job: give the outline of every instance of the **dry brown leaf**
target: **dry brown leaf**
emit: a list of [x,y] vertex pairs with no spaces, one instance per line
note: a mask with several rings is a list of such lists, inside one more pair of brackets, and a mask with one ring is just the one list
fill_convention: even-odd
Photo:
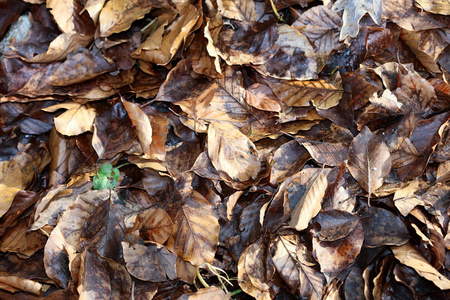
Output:
[[219,173],[221,172],[225,173],[234,180],[241,181],[246,181],[253,178],[256,178],[261,168],[261,164],[259,160],[255,145],[250,141],[248,137],[241,133],[237,128],[230,124],[226,123],[210,122],[208,130],[208,155],[210,158],[213,165]]
[[113,63],[108,62],[103,56],[95,54],[91,52],[82,52],[74,55],[61,64],[46,80],[48,84],[55,86],[66,86],[82,82],[96,77],[99,75],[115,70],[117,66]]
[[151,158],[151,153],[150,148],[152,141],[152,129],[150,121],[146,114],[142,110],[137,104],[122,99],[122,102],[132,123],[136,128],[138,137],[142,150],[144,154],[144,158]]
[[67,109],[67,111],[62,114],[54,119],[55,126],[57,131],[62,134],[68,136],[72,136],[81,134],[87,131],[91,131],[94,121],[96,114],[95,109],[91,105],[87,104],[83,105],[78,103],[72,102],[66,102],[68,103],[57,104],[43,109],[44,111],[49,112],[53,112],[60,109]]
[[271,89],[266,85],[255,83],[247,88],[244,93],[244,99],[249,105],[261,110],[268,111],[277,112],[281,112],[281,106],[278,99],[273,93]]
[[152,244],[148,246],[138,244],[130,245],[126,242],[122,242],[123,254],[128,272],[135,277],[141,280],[155,282],[162,282],[167,280],[166,276],[170,279],[175,279],[176,277],[175,267],[176,259],[176,255],[167,251],[166,247],[155,244]]
[[206,300],[204,299],[213,300],[227,300],[231,299],[231,293],[226,294],[221,288],[214,286],[210,286],[212,287],[203,288],[199,289],[196,293],[190,294],[185,294],[179,298],[177,299],[180,300]]
[[314,50],[307,37],[302,34],[296,29],[286,24],[283,24],[278,29],[278,33],[279,37],[275,43],[279,48],[277,52],[264,64],[253,66],[256,70],[265,76],[268,76],[280,79],[295,80],[302,80],[317,79],[317,64]]
[[331,9],[324,5],[319,5],[311,8],[304,12],[300,16],[292,25],[293,27],[297,28],[300,32],[308,37],[310,41],[312,41],[316,47],[315,50],[317,56],[318,68],[320,71],[326,63],[329,53],[339,45],[339,31],[342,26],[342,21],[338,14],[332,11]]
[[167,248],[184,260],[188,261],[197,266],[206,262],[211,262],[214,258],[218,241],[219,229],[218,219],[213,212],[213,206],[200,194],[194,190],[184,189],[180,191],[183,198],[183,204],[176,213],[174,220],[174,229],[167,243]]
[[10,208],[16,194],[21,190],[25,188],[22,177],[22,173],[20,167],[13,161],[2,161],[0,164],[0,192],[1,196],[0,207],[0,216],[3,216]]
[[61,60],[66,58],[68,54],[72,53],[76,51],[81,47],[87,47],[92,40],[93,36],[71,32],[63,33],[54,39],[50,44],[47,51],[41,54],[32,57],[28,57],[24,58],[27,62],[36,63],[44,63],[56,61]]
[[223,16],[227,18],[234,19],[242,21],[255,22],[256,20],[255,6],[253,1],[241,0],[218,0],[218,10]]
[[3,287],[1,288],[7,290],[13,293],[15,292],[22,291],[28,292],[37,295],[41,295],[43,286],[41,283],[32,280],[20,278],[16,276],[0,275],[0,285]]
[[320,164],[324,164],[328,166],[338,166],[346,160],[348,148],[346,144],[342,143],[325,143],[327,142],[317,143],[304,142],[300,144],[305,147],[312,157],[314,159]]
[[409,183],[406,187],[396,190],[394,196],[393,200],[395,205],[402,215],[406,217],[415,206],[424,204],[420,196],[416,195],[415,193],[418,189],[420,184],[419,180],[414,180],[413,182]]
[[450,289],[450,280],[443,275],[438,272],[412,245],[408,243],[404,245],[391,248],[395,256],[401,263],[406,265],[416,270],[419,275],[429,280],[442,290],[446,290]]
[[179,13],[179,17],[177,18],[165,29],[166,23],[163,23],[134,53],[133,57],[137,58],[160,65],[165,65],[169,63],[183,43],[185,42],[192,31],[196,29],[197,24],[200,17],[200,10],[191,4],[188,4],[183,7]]
[[314,105],[314,106],[320,109],[328,109],[339,104],[343,91],[337,89],[332,85],[323,80],[311,81],[289,81],[272,79],[268,78],[266,81],[273,91],[276,96],[286,105],[291,106],[301,107],[310,105],[310,100]]
[[83,4],[77,1],[67,0],[49,0],[45,2],[48,9],[49,9],[59,27],[63,33],[78,32],[83,33],[89,27],[91,20],[88,13],[83,10]]
[[[322,171],[317,174],[315,178],[311,178],[311,180],[306,190],[296,205],[291,214],[291,220],[289,224],[290,227],[300,231],[307,228],[310,220],[318,214],[321,208],[322,201],[326,190],[328,185],[326,173],[325,175]],[[291,203],[295,199],[289,199]],[[291,185],[297,184],[294,181]]]
[[136,221],[131,231],[139,230],[142,238],[146,241],[149,241],[160,244],[164,244],[172,233],[173,229],[173,223],[166,211],[160,208],[152,209],[154,208],[143,211],[136,216]]
[[351,174],[368,193],[369,200],[372,193],[381,186],[391,169],[391,160],[389,151],[385,143],[383,142],[366,127],[356,136],[350,145],[348,155],[348,167]]
[[274,154],[270,177],[271,184],[275,184],[283,182],[287,177],[291,176],[299,171],[303,166],[310,158],[310,156],[306,149],[295,140],[293,140],[284,144],[277,149]]
[[238,269],[238,281],[239,285],[244,292],[254,297],[258,300],[270,300],[275,297],[277,288],[271,280],[275,272],[275,268],[268,257],[269,254],[261,239],[246,248],[239,258]]
[[448,15],[450,15],[450,3],[446,0],[415,0],[415,5],[418,6],[426,11],[437,14]]
[[132,23],[136,20],[143,18],[153,7],[153,2],[139,0],[135,1],[131,0],[112,0],[107,2],[101,11],[99,16],[100,28],[100,37],[107,37],[115,33],[118,33],[129,29]]
[[364,237],[363,227],[360,221],[352,232],[344,238],[335,241],[327,242],[323,242],[314,236],[313,241],[313,253],[318,262],[319,262],[321,271],[328,277],[332,277],[349,266],[356,258],[359,254],[363,245]]

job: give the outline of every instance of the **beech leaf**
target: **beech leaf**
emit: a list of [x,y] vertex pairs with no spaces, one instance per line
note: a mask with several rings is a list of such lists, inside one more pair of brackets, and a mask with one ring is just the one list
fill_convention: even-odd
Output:
[[258,159],[256,147],[250,139],[240,132],[237,128],[230,124],[224,123],[211,122],[208,131],[208,155],[217,171],[226,173],[230,177],[235,180],[241,181],[245,181],[256,177],[261,167]]
[[325,194],[326,189],[328,185],[327,176],[321,171],[311,182],[293,210],[291,216],[291,220],[289,224],[290,227],[300,231],[307,228],[310,220],[318,214],[321,208],[322,201]]
[[125,108],[132,123],[136,127],[138,138],[144,154],[144,158],[150,158],[151,156],[150,144],[152,143],[152,129],[150,121],[146,114],[142,110],[137,104],[122,99],[122,102]]
[[391,169],[391,163],[390,154],[387,145],[379,138],[375,135],[366,127],[356,136],[350,145],[348,155],[348,167],[351,174],[367,192],[369,196],[369,200],[372,193],[381,186]]

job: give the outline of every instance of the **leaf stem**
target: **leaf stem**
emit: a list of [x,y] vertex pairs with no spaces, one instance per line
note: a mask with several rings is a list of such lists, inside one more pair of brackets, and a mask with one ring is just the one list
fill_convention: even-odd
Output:
[[280,21],[284,23],[287,23],[287,21],[279,14],[277,9],[276,8],[275,3],[274,5],[273,0],[270,0],[270,2],[271,6],[276,18]]

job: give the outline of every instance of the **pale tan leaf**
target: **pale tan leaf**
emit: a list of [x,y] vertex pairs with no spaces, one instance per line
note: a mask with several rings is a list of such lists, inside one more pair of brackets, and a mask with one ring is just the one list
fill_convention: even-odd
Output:
[[289,224],[290,227],[300,231],[307,228],[310,220],[318,214],[321,208],[322,201],[326,191],[328,184],[326,174],[319,172],[319,174],[312,180],[301,198],[298,202],[291,214],[291,220]]
[[124,31],[128,29],[134,21],[142,18],[150,11],[153,6],[153,2],[140,0],[136,1],[130,0],[109,0],[101,11],[99,16],[100,28],[100,37],[106,37],[112,34]]
[[65,33],[77,31],[79,25],[77,24],[79,15],[83,8],[81,3],[77,1],[69,0],[48,0],[46,5],[50,12],[53,16],[61,31]]
[[222,17],[218,14],[207,21],[207,23],[204,29],[204,35],[208,42],[206,47],[209,55],[214,58],[214,62],[215,68],[218,73],[222,74],[220,63],[220,59],[218,54],[214,45],[217,41],[218,37],[223,25]]
[[122,99],[122,102],[127,112],[129,117],[132,122],[133,126],[135,126],[138,134],[138,138],[144,154],[144,158],[150,158],[151,156],[150,146],[152,142],[152,129],[150,121],[146,114],[142,110],[137,104]]
[[439,55],[435,57],[431,57],[426,53],[419,48],[419,42],[420,44],[419,35],[414,31],[410,31],[402,28],[401,36],[404,43],[410,48],[411,52],[413,52],[415,56],[422,64],[425,67],[431,72],[435,74],[441,72],[439,67],[435,61]]
[[213,211],[213,206],[200,194],[194,190],[184,189],[180,192],[184,203],[178,210],[174,219],[174,229],[167,242],[167,248],[184,260],[188,261],[197,266],[206,262],[211,262],[214,258],[218,241],[219,229],[219,225],[218,220]]
[[450,2],[447,0],[415,0],[415,5],[419,6],[420,7],[426,11],[437,14],[448,15],[450,15]]
[[2,216],[7,212],[11,205],[17,192],[24,188],[25,188],[23,184],[22,173],[19,166],[13,161],[2,161],[0,164],[0,193],[1,197],[0,202],[0,216]]
[[266,81],[273,91],[276,96],[285,104],[289,106],[294,106],[301,107],[310,105],[310,100],[314,105],[314,106],[320,109],[327,109],[337,105],[342,97],[343,91],[338,89],[321,79],[313,81],[293,81],[277,80],[268,78]]
[[85,8],[88,12],[91,18],[94,22],[94,24],[97,24],[98,22],[99,17],[100,13],[102,10],[106,1],[107,0],[87,0],[85,3],[84,10]]
[[343,41],[347,36],[356,37],[359,31],[359,22],[363,16],[367,13],[369,14],[376,24],[381,24],[382,0],[369,0],[365,1],[355,0],[337,0],[333,5],[332,10],[336,12],[344,10],[343,17],[343,26],[341,30],[340,37],[340,41]]
[[49,112],[53,112],[59,109],[66,109],[68,110],[54,119],[55,126],[57,131],[63,135],[72,136],[81,134],[87,131],[91,131],[92,126],[96,115],[95,109],[88,104],[84,105],[78,103],[72,102],[57,104],[43,109],[44,111]]
[[414,181],[407,185],[406,187],[396,190],[393,198],[394,204],[402,215],[406,217],[415,206],[424,204],[420,196],[415,195],[415,193],[418,189],[420,185],[419,179]]
[[77,33],[71,32],[63,33],[54,39],[50,44],[47,51],[41,54],[31,57],[24,58],[27,62],[38,63],[46,63],[61,60],[66,58],[68,54],[75,52],[81,47],[87,47],[92,40],[94,36],[85,35]]
[[413,246],[408,243],[404,245],[400,246],[392,247],[391,248],[396,258],[403,264],[416,270],[419,275],[429,280],[442,290],[446,290],[450,289],[450,280],[443,275],[438,272]]
[[358,136],[356,136],[350,145],[348,155],[348,166],[349,170],[352,175],[364,189],[368,192],[369,198],[372,193],[381,186],[391,169],[391,160],[389,151],[387,145],[379,138],[371,132],[369,128],[365,127]]
[[15,292],[22,291],[28,292],[37,295],[41,295],[43,286],[41,283],[28,279],[26,279],[15,276],[2,275],[1,277],[0,275],[0,285],[3,287],[1,288],[7,290],[13,293]]
[[224,172],[234,180],[241,181],[245,181],[254,178],[256,178],[261,166],[255,145],[243,134],[238,129],[232,125],[227,123],[223,123],[211,122],[208,129],[208,155],[210,158],[213,165],[219,173]]
[[218,0],[218,10],[224,17],[238,20],[243,21],[256,22],[256,17],[255,6],[253,1],[241,0]]
[[261,110],[277,112],[281,111],[281,106],[277,98],[269,87],[263,84],[255,83],[247,88],[244,93],[244,99],[249,105]]
[[192,31],[196,29],[197,24],[200,17],[200,10],[193,5],[189,4],[184,6],[179,13],[179,17],[177,18],[165,28],[166,24],[165,22],[134,52],[133,57],[137,58],[160,65],[165,65],[169,63],[183,43],[185,42]]
[[227,300],[231,299],[231,293],[226,294],[221,288],[214,286],[209,286],[211,287],[203,288],[199,289],[196,293],[190,294],[185,294],[179,298],[177,299],[180,300],[207,300],[205,299],[212,300]]

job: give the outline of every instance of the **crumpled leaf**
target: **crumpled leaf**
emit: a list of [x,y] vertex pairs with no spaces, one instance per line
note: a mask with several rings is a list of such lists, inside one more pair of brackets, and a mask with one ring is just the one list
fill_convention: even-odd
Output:
[[239,259],[238,268],[238,282],[243,291],[259,300],[269,300],[274,298],[277,293],[278,287],[273,283],[272,279],[275,269],[269,253],[262,241],[260,238],[259,240],[247,247],[241,255]]
[[255,22],[256,20],[255,6],[253,1],[241,0],[218,0],[218,10],[224,17],[237,20],[244,21]]
[[99,16],[100,28],[100,37],[107,37],[115,33],[119,33],[128,29],[134,21],[143,18],[153,7],[153,2],[140,0],[136,1],[130,0],[109,0],[101,11]]
[[78,103],[70,102],[66,102],[68,103],[57,104],[43,109],[44,111],[49,112],[53,112],[59,109],[67,109],[67,111],[62,114],[54,119],[55,125],[57,131],[64,135],[68,136],[72,136],[81,134],[87,131],[91,131],[92,126],[96,115],[95,109],[89,104],[83,105]]
[[142,110],[137,104],[122,99],[122,103],[124,106],[131,121],[136,128],[138,137],[142,150],[144,154],[144,158],[150,158],[151,156],[150,146],[152,142],[152,129],[150,121],[146,114]]
[[46,4],[53,16],[59,27],[63,33],[76,32],[85,33],[84,31],[89,27],[88,24],[92,22],[89,15],[83,8],[82,3],[77,1],[67,0],[58,1],[60,0],[48,0]]
[[385,143],[383,142],[366,127],[356,136],[350,145],[348,155],[348,167],[351,174],[368,193],[370,199],[371,194],[382,185],[384,181],[391,169],[391,160],[389,151]]
[[450,280],[440,273],[433,267],[429,263],[410,243],[404,245],[391,248],[395,256],[401,263],[406,265],[416,270],[419,275],[431,281],[442,290],[446,290],[450,289]]
[[186,41],[191,32],[196,29],[197,22],[200,17],[200,10],[191,4],[187,4],[180,10],[178,19],[177,17],[166,29],[167,23],[163,23],[134,53],[133,57],[137,58],[160,65],[165,65],[169,63],[183,43]]
[[231,299],[231,293],[226,294],[221,288],[214,286],[210,286],[212,287],[202,288],[198,290],[198,291],[193,294],[185,294],[179,298],[177,299],[180,300],[200,300],[204,299],[215,300],[227,300]]
[[426,11],[437,14],[448,15],[450,15],[450,3],[446,0],[414,0],[416,6],[418,6]]
[[225,173],[234,180],[241,181],[246,181],[253,178],[256,178],[260,170],[261,165],[257,155],[257,150],[253,143],[243,134],[231,124],[223,123],[211,122],[208,131],[208,155],[210,158],[213,165],[219,173],[223,172]]
[[369,14],[376,24],[381,24],[382,0],[368,0],[364,1],[354,0],[337,0],[333,5],[332,10],[336,12],[344,10],[343,17],[343,26],[341,30],[340,37],[340,41],[343,41],[349,34],[353,39],[358,35],[359,29],[359,22],[363,16],[367,13]]

